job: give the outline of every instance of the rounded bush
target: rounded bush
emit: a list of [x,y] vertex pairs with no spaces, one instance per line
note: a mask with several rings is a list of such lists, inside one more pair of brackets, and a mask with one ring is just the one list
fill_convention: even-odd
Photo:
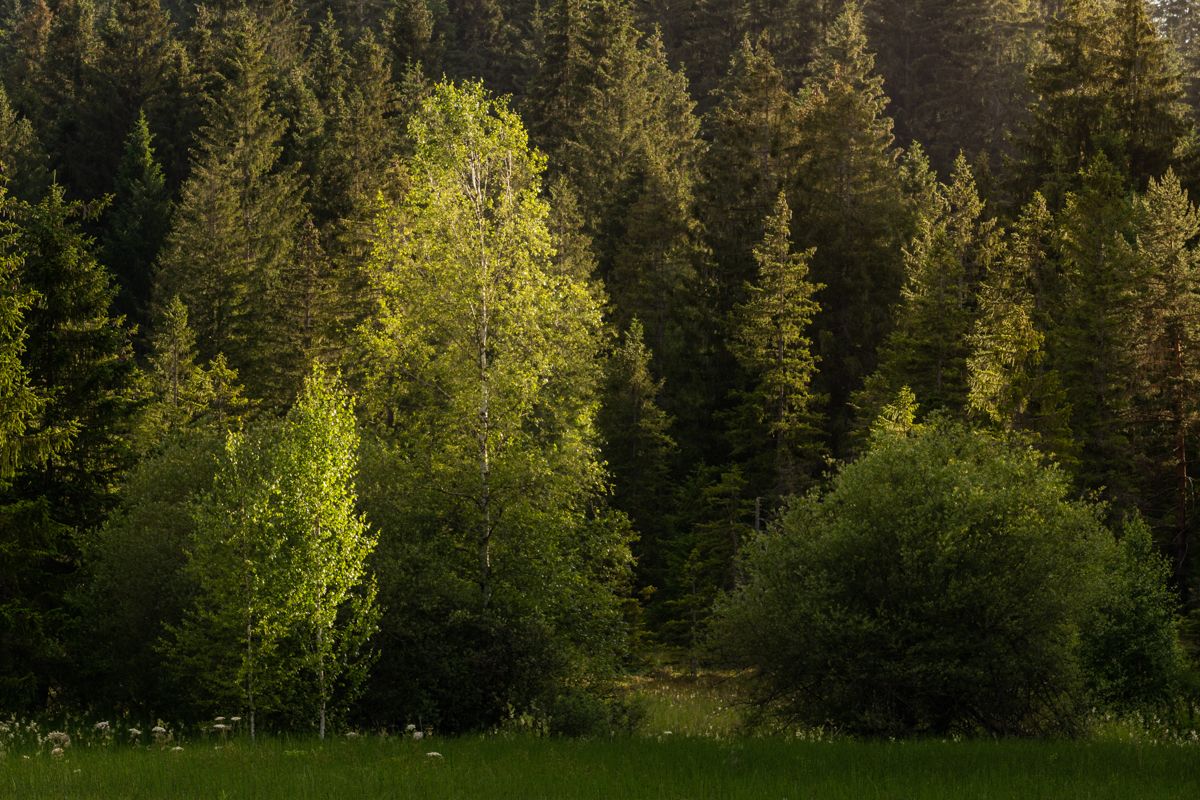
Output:
[[841,470],[826,492],[794,500],[774,528],[747,548],[743,585],[720,605],[714,628],[716,649],[730,660],[755,669],[757,705],[787,720],[868,735],[963,734],[1024,735],[1074,732],[1093,698],[1085,665],[1083,641],[1112,624],[1098,617],[1113,606],[1107,578],[1116,559],[1114,541],[1091,504],[1069,500],[1068,480],[1029,446],[940,421],[903,433],[877,434],[867,455]]

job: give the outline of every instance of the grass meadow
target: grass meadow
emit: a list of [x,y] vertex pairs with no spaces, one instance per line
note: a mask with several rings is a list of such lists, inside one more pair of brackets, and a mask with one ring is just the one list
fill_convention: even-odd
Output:
[[265,737],[254,743],[239,735],[207,732],[154,743],[144,734],[137,746],[119,742],[116,729],[98,739],[83,732],[55,757],[47,741],[13,739],[0,762],[0,798],[228,800],[290,800],[340,798],[563,798],[746,798],[915,799],[922,798],[1155,798],[1200,798],[1200,745],[1189,737],[1155,738],[1142,726],[1112,723],[1088,741],[974,741],[860,742],[829,736],[750,736],[737,733],[736,682],[723,675],[689,676],[662,671],[651,677],[632,679],[628,690],[643,702],[647,717],[639,735],[587,740],[554,739],[516,732],[457,738],[365,735],[330,739]]

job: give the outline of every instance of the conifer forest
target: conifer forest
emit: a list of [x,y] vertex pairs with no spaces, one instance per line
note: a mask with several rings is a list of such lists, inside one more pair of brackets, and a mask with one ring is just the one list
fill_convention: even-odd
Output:
[[623,729],[635,714],[618,687],[651,656],[738,672],[760,717],[866,735],[1077,736],[1097,713],[1147,712],[1195,725],[1200,688],[1200,1],[1158,0],[0,0],[0,716],[95,712],[188,721],[236,712],[253,731],[314,733],[427,725],[447,733],[487,730],[519,718],[564,735]]

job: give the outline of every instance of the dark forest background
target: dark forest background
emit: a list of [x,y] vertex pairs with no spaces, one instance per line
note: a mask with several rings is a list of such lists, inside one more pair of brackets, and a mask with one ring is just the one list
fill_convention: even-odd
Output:
[[[1200,5],[1186,0],[541,0],[380,0],[193,4],[171,0],[3,0],[0,21],[0,619],[0,709],[25,712],[80,706],[189,717],[245,703],[247,663],[214,667],[239,645],[224,601],[252,590],[211,578],[223,562],[202,543],[249,495],[252,454],[354,450],[348,501],[375,536],[353,584],[331,607],[341,638],[307,649],[282,619],[266,657],[321,674],[318,702],[348,717],[392,725],[422,717],[450,730],[480,727],[527,707],[578,713],[589,693],[649,649],[668,646],[699,659],[713,603],[739,582],[739,551],[799,496],[866,451],[879,418],[945,419],[1026,442],[1063,470],[1072,496],[1097,502],[1105,525],[1144,518],[1182,614],[1184,641],[1194,641],[1200,594],[1195,478],[1200,471],[1200,191]],[[534,192],[513,215],[537,220],[554,288],[524,297],[542,327],[595,308],[592,338],[540,343],[557,376],[509,438],[543,461],[513,495],[538,495],[543,503],[514,503],[510,573],[477,575],[469,519],[437,482],[450,473],[454,406],[426,387],[451,375],[387,349],[388,320],[410,297],[394,278],[387,230],[449,231],[412,199],[439,169],[438,123],[461,132],[454,109],[504,95],[529,136],[516,161]],[[284,727],[309,718],[303,686],[263,678],[262,717]],[[323,658],[338,662],[345,686],[326,688]],[[302,438],[317,429],[342,431],[341,444]],[[572,456],[575,429],[598,451]],[[355,431],[337,427],[354,396]]]

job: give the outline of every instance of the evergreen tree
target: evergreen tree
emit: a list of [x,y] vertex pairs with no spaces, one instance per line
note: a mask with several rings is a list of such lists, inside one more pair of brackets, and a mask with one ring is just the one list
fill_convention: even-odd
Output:
[[948,173],[959,150],[965,148],[972,157],[983,153],[996,163],[1005,149],[1005,133],[1017,129],[1029,103],[1025,68],[1035,55],[1041,3],[1033,0],[872,0],[866,3],[871,40],[878,52],[878,69],[886,80],[899,137],[906,142],[922,141],[939,170]]
[[1129,301],[1133,271],[1133,201],[1122,173],[1100,155],[1086,170],[1077,193],[1070,194],[1058,219],[1057,248],[1063,285],[1053,298],[1059,323],[1047,331],[1051,365],[1060,373],[1070,413],[1070,426],[1080,446],[1079,480],[1083,486],[1094,489],[1103,487],[1120,511],[1133,509],[1135,498],[1125,466],[1130,460],[1129,443],[1119,422],[1126,415],[1127,377],[1133,372],[1124,343],[1130,330]]
[[131,382],[133,365],[128,332],[121,319],[109,315],[113,292],[107,275],[95,259],[93,244],[79,229],[88,219],[81,205],[65,201],[62,188],[54,187],[36,207],[23,204],[9,210],[19,232],[15,249],[25,257],[15,285],[37,295],[37,302],[24,311],[26,385],[46,399],[42,411],[26,429],[38,441],[59,444],[49,458],[22,465],[0,488],[0,570],[0,636],[6,644],[0,656],[0,690],[6,707],[29,710],[42,708],[53,691],[61,691],[74,673],[64,645],[71,619],[65,597],[76,581],[78,534],[99,524],[112,506],[117,480],[131,461],[125,436],[132,411]]
[[1193,133],[1194,120],[1186,102],[1179,62],[1171,44],[1159,30],[1151,18],[1147,0],[1118,0],[1113,21],[1117,31],[1113,63],[1115,75],[1113,86],[1115,114],[1131,177],[1139,189],[1148,179],[1161,177],[1171,165],[1180,163],[1188,137]]
[[23,257],[17,249],[17,233],[9,215],[8,208],[13,202],[0,184],[0,257],[0,482],[9,479],[28,457],[26,431],[34,424],[46,400],[31,384],[28,369],[22,361],[28,336],[24,322],[25,313],[32,305],[36,297],[19,282]]
[[747,399],[757,422],[764,427],[773,462],[771,489],[777,498],[800,493],[812,471],[814,442],[817,438],[816,401],[810,385],[818,369],[809,329],[820,307],[813,297],[822,287],[808,281],[808,265],[813,253],[792,253],[790,237],[791,212],[781,191],[774,210],[764,223],[765,237],[752,253],[758,265],[758,277],[747,289],[747,302],[736,309],[732,349],[753,384]]
[[28,119],[20,118],[9,102],[7,94],[0,85],[0,176],[4,180],[7,192],[17,199],[35,203],[42,196],[49,184],[46,156]]
[[842,452],[848,422],[848,397],[875,368],[877,348],[890,324],[888,309],[899,298],[903,269],[901,246],[910,233],[911,215],[901,190],[902,176],[881,80],[873,71],[874,58],[867,47],[861,10],[850,2],[829,30],[811,68],[812,74],[805,85],[804,114],[799,140],[800,161],[791,194],[795,208],[794,240],[799,247],[817,247],[811,266],[814,280],[826,286],[816,328],[822,369],[815,389],[829,397],[834,454]]
[[1176,584],[1186,595],[1194,588],[1189,549],[1194,520],[1192,510],[1194,468],[1191,453],[1200,421],[1200,307],[1200,250],[1196,249],[1200,231],[1200,215],[1172,171],[1159,180],[1152,180],[1144,196],[1137,199],[1132,309],[1128,339],[1133,369],[1126,430],[1135,457],[1128,466],[1137,477],[1140,506],[1149,521],[1168,534]]
[[249,17],[242,17],[225,31],[223,85],[209,106],[206,125],[201,129],[192,174],[185,184],[164,249],[156,292],[162,303],[177,294],[190,309],[202,357],[210,358],[222,352],[237,372],[252,379],[247,388],[255,397],[269,397],[274,404],[284,404],[291,388],[272,366],[282,354],[269,351],[266,345],[279,340],[271,335],[272,326],[281,324],[278,312],[281,275],[294,257],[302,218],[301,193],[295,170],[278,165],[285,123],[273,109],[268,92],[267,34]]
[[715,91],[715,105],[705,119],[705,133],[710,142],[703,161],[704,182],[700,207],[717,274],[720,310],[725,313],[742,300],[743,288],[754,276],[756,265],[751,251],[762,238],[762,224],[771,211],[780,189],[790,185],[794,175],[800,108],[762,39],[752,43],[747,37],[735,53],[724,78]]
[[655,378],[651,367],[652,355],[644,341],[644,329],[636,317],[623,335],[619,345],[609,357],[605,375],[602,403],[596,420],[604,443],[603,453],[613,482],[613,506],[628,515],[639,536],[636,546],[638,581],[641,586],[662,586],[666,576],[665,561],[670,531],[662,501],[672,493],[672,468],[678,447],[671,434],[673,420],[658,404],[664,381]]
[[1045,58],[1031,68],[1031,86],[1036,97],[1028,125],[1020,140],[1021,166],[1017,174],[1025,189],[1043,187],[1051,207],[1060,207],[1067,192],[1078,186],[1078,175],[1093,157],[1102,153],[1111,164],[1125,172],[1129,186],[1136,189],[1181,160],[1192,123],[1184,99],[1178,63],[1167,40],[1155,29],[1144,0],[1066,0],[1047,28]]
[[425,64],[431,67],[430,61],[434,58],[433,46],[434,30],[434,15],[427,0],[396,0],[383,25],[383,39],[390,51],[392,63],[401,68],[410,64]]
[[[122,152],[128,153],[130,131],[138,128],[140,116],[148,118],[159,133],[166,132],[167,162],[173,163],[175,141],[190,133],[181,129],[179,123],[191,115],[179,112],[186,101],[178,72],[182,56],[169,15],[158,0],[117,0],[110,4],[98,25],[95,58],[88,64],[80,100],[80,126],[87,132],[71,141],[71,150],[63,154],[77,192],[84,197],[99,196],[114,189],[114,180],[119,183]],[[122,310],[131,310],[123,303]]]
[[1039,268],[1046,258],[1045,248],[1052,222],[1044,200],[1037,195],[1023,211],[1000,257],[991,262],[979,290],[978,315],[968,341],[971,352],[967,362],[969,387],[967,406],[971,413],[1005,430],[1022,429],[1043,432],[1037,418],[1046,416],[1045,383],[1052,380],[1043,370],[1045,335],[1038,325],[1035,293]]
[[880,367],[856,401],[865,424],[877,417],[878,411],[903,386],[909,386],[925,409],[958,412],[967,407],[969,336],[975,323],[977,289],[1000,255],[1000,243],[995,221],[984,218],[984,202],[979,198],[971,171],[964,157],[959,155],[950,184],[939,187],[936,213],[920,219],[917,235],[905,252],[906,278],[895,326],[880,354]]
[[153,268],[170,226],[170,203],[162,170],[155,156],[152,137],[146,117],[141,114],[126,138],[126,149],[118,168],[113,203],[107,214],[103,242],[105,262],[113,268],[119,288],[116,308],[142,328],[148,323],[153,281]]

